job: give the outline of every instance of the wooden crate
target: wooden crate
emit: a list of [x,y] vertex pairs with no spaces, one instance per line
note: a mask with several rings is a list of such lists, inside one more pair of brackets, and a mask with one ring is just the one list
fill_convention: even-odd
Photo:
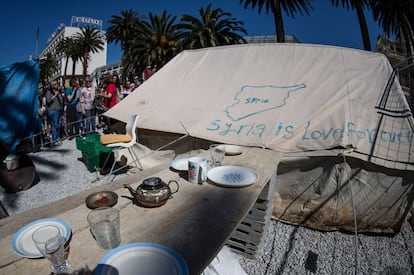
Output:
[[275,172],[271,179],[263,190],[245,218],[234,231],[226,243],[233,251],[249,258],[253,258],[261,247],[263,234],[269,225],[271,217],[273,201],[273,197],[275,189],[276,179],[276,174]]

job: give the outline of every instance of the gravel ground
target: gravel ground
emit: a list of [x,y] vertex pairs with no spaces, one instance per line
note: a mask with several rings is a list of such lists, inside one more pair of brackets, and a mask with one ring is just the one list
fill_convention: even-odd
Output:
[[239,261],[248,274],[357,274],[366,274],[399,275],[414,274],[413,262],[414,258],[414,237],[412,229],[409,223],[405,222],[400,232],[393,237],[383,236],[370,236],[358,234],[358,253],[356,258],[355,234],[349,234],[337,232],[323,232],[298,226],[288,225],[284,223],[272,220],[267,232],[264,236],[261,249],[254,259],[242,257]]
[[[356,249],[355,240],[355,235],[338,232],[324,232],[297,226],[289,225],[273,219],[265,231],[259,251],[253,259],[244,257],[239,254],[231,254],[234,258],[238,259],[243,269],[250,275],[275,274],[392,274],[414,274],[414,236],[412,228],[408,222],[404,223],[400,232],[394,236],[371,236],[359,234]],[[107,180],[96,181],[96,174],[88,171],[84,163],[77,159],[82,155],[76,148],[75,139],[63,141],[63,146],[43,149],[39,152],[29,154],[35,164],[40,181],[29,189],[15,194],[0,192],[0,200],[9,214],[14,215],[99,185],[105,184]]]
[[[76,149],[76,144],[75,139],[63,141],[63,145],[56,147],[43,147],[40,152],[29,153],[29,155],[35,165],[39,181],[27,190],[16,193],[8,193],[0,192],[0,200],[10,216],[35,208],[88,189],[104,184],[108,182],[105,178],[96,182],[97,174],[94,172],[89,172],[85,164],[77,159],[83,156],[80,151]],[[122,174],[116,177],[122,177]]]

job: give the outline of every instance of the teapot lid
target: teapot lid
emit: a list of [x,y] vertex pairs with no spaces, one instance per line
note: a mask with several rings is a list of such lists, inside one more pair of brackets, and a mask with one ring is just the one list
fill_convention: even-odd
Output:
[[147,190],[154,190],[162,188],[164,184],[162,180],[158,177],[149,177],[151,178],[144,179],[142,185],[141,183],[141,188]]

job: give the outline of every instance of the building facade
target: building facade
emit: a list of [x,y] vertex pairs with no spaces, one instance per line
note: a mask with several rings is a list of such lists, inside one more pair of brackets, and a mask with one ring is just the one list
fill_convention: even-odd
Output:
[[[246,41],[249,44],[256,43],[277,43],[277,37],[274,35],[267,35],[265,36],[247,36],[243,37]],[[285,35],[285,43],[300,43],[300,41],[293,35]]]
[[[96,20],[84,17],[76,17],[78,21],[82,21],[82,25],[73,20],[72,16],[72,26],[65,26],[64,24],[60,24],[56,31],[52,33],[48,40],[48,43],[40,55],[40,59],[50,53],[54,56],[58,62],[58,68],[52,74],[52,79],[58,79],[61,85],[69,83],[67,80],[72,77],[73,60],[71,58],[67,58],[64,54],[57,52],[56,47],[65,37],[71,37],[75,34],[81,32],[81,27],[85,27],[88,20],[84,19]],[[104,40],[103,50],[96,53],[91,53],[91,58],[88,67],[87,75],[91,74],[95,69],[106,65],[107,55],[107,43],[105,39]],[[83,75],[83,64],[78,60],[75,65],[75,71],[74,76],[79,77]],[[89,24],[90,26],[95,28],[100,25],[94,24]],[[104,38],[105,31],[100,29]],[[66,71],[66,77],[65,74],[65,69]]]
[[100,84],[100,80],[101,76],[105,74],[109,74],[114,75],[114,74],[118,75],[119,79],[123,79],[124,78],[123,73],[121,60],[113,63],[95,68],[95,69],[90,75],[96,86]]

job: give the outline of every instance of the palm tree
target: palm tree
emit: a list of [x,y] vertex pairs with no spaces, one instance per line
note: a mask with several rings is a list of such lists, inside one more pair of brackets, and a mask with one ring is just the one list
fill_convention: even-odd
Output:
[[75,33],[73,37],[77,49],[83,66],[83,76],[85,77],[87,74],[88,67],[91,56],[90,55],[98,52],[104,50],[104,38],[102,32],[96,29],[91,28],[87,26],[86,28],[82,28],[80,33]]
[[127,51],[123,53],[122,62],[123,66],[129,71],[133,70],[137,71],[141,71],[148,65],[155,65],[160,68],[177,54],[181,51],[180,43],[181,35],[176,24],[175,25],[176,16],[173,17],[165,11],[160,15],[154,15],[149,12],[149,21],[143,20],[142,23],[140,34],[125,43]]
[[74,42],[73,49],[73,51],[71,55],[72,63],[72,76],[75,76],[76,69],[76,65],[79,60],[81,59],[82,53],[81,53],[79,48],[77,48],[76,42]]
[[58,70],[58,62],[54,55],[50,52],[48,52],[45,56],[41,57],[39,62],[40,70],[40,80],[42,84],[42,87],[46,87],[46,84],[50,81],[54,71]]
[[109,22],[110,26],[107,29],[106,34],[106,38],[107,42],[113,42],[117,43],[120,42],[122,51],[126,51],[126,43],[131,40],[138,36],[139,36],[142,25],[141,21],[145,18],[140,16],[138,12],[131,10],[126,11],[121,11],[121,16],[112,16]]
[[57,45],[56,47],[56,51],[58,54],[62,54],[65,58],[65,64],[64,75],[64,79],[66,79],[67,71],[68,64],[69,58],[72,58],[73,64],[77,63],[75,62],[77,61],[73,59],[76,58],[74,53],[75,53],[74,41],[73,38],[69,37],[66,37],[60,41]]
[[365,8],[369,7],[369,0],[331,0],[332,4],[338,8],[339,2],[342,2],[342,6],[347,9],[351,9],[356,11],[358,17],[363,43],[364,49],[368,51],[371,51],[371,45],[369,35],[368,28],[365,17],[364,10]]
[[72,76],[76,75],[75,74],[76,68],[76,64],[80,59],[82,55],[80,51],[80,49],[75,40],[73,36],[69,37],[67,37],[62,40],[57,44],[56,51],[58,54],[62,54],[66,57],[65,64],[64,78],[66,79],[67,71],[67,69],[69,58],[72,59]]
[[383,0],[371,0],[370,2],[371,8],[373,12],[374,19],[377,20],[387,36],[395,35],[399,38],[404,41],[406,50],[407,52],[407,56],[411,56],[413,54],[412,49],[414,46],[414,38],[413,34],[414,28],[414,4],[413,0],[401,0],[397,1]]
[[304,12],[309,15],[309,12],[312,7],[310,3],[313,0],[240,0],[240,4],[244,4],[244,8],[247,8],[250,4],[253,9],[255,9],[257,5],[258,13],[260,14],[264,5],[265,5],[266,13],[269,13],[269,9],[273,14],[277,38],[277,42],[285,42],[285,37],[283,21],[282,13],[282,9],[289,17],[290,15],[293,19],[295,14],[299,12],[302,16]]
[[231,13],[225,12],[220,8],[212,10],[210,3],[204,11],[203,7],[199,9],[200,19],[186,14],[181,16],[181,24],[178,25],[184,37],[182,42],[184,49],[192,49],[242,43],[246,43],[243,37],[236,32],[247,34],[247,31],[242,26],[244,23],[231,17]]

